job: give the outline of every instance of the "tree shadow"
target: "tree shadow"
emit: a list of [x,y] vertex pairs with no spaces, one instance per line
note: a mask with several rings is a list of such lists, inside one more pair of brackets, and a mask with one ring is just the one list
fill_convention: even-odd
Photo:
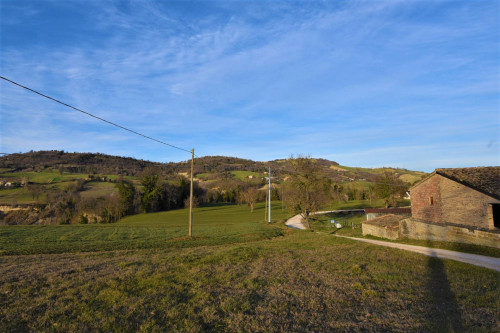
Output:
[[[427,267],[428,271],[427,289],[430,295],[429,302],[425,316],[430,331],[437,332],[464,332],[462,316],[454,294],[450,286],[445,268],[442,260],[436,257],[431,256],[428,261]],[[432,251],[431,255],[436,255]]]

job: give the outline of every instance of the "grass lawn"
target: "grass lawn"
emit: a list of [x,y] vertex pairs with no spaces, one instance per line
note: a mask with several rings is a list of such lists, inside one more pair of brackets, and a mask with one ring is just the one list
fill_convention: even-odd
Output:
[[[282,235],[284,228],[276,225],[268,226],[264,221],[264,203],[256,205],[253,214],[248,207],[243,205],[219,205],[194,209],[193,233],[194,239],[187,239],[188,231],[188,210],[184,209],[165,212],[138,215],[127,217],[114,224],[64,225],[11,226],[0,226],[0,254],[35,254],[77,252],[102,251],[147,248],[168,248],[191,247],[243,242],[274,237]],[[283,220],[288,216],[288,212],[282,212],[280,202],[274,202],[272,214],[274,220]]]
[[[95,234],[80,226],[58,226],[50,231],[58,235],[50,237],[66,253],[46,254],[42,247],[31,246],[31,255],[0,255],[0,327],[7,332],[45,331],[56,332],[80,331],[199,332],[291,332],[359,331],[438,332],[457,331],[492,332],[500,329],[500,273],[457,262],[426,257],[418,254],[337,238],[330,235],[285,229],[275,224],[269,225],[262,222],[264,216],[262,204],[251,215],[247,206],[221,206],[198,208],[195,213],[194,240],[175,239],[187,233],[186,210],[130,217],[115,225],[114,233]],[[81,252],[80,240],[85,237],[98,250],[100,241],[112,241],[116,248],[109,251]],[[19,229],[1,226],[0,246],[4,247],[7,240],[18,239],[18,248],[23,246],[21,239],[15,235]],[[144,249],[123,250],[120,244],[147,240],[153,244]],[[273,214],[278,220],[287,216],[276,202]],[[67,227],[76,231],[87,230],[83,235],[58,233]],[[155,233],[163,235],[165,242],[155,244]],[[132,232],[135,228],[149,230],[143,234]],[[99,224],[82,227],[100,229]],[[37,226],[28,226],[43,233]]]

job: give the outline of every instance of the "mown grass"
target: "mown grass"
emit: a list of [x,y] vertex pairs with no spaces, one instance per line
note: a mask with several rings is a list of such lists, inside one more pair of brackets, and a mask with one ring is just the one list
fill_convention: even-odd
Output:
[[[188,210],[184,209],[150,214],[141,214],[125,218],[114,224],[62,225],[0,226],[0,253],[5,255],[103,251],[148,248],[176,248],[244,242],[275,237],[283,234],[283,227],[275,225],[267,225],[264,221],[264,204],[257,204],[252,214],[248,207],[241,205],[219,205],[194,209],[193,239],[188,238]],[[285,219],[289,213],[281,211],[281,205],[277,202],[273,204],[272,215],[276,221]]]
[[457,262],[434,259],[417,254],[360,243],[327,235],[289,230],[285,237],[241,243],[173,249],[147,249],[143,250],[0,257],[0,327],[7,332],[47,331],[54,332],[93,331],[120,332],[130,331],[147,332],[325,332],[329,331],[460,332],[464,331],[485,332],[498,331],[500,323],[500,273]]

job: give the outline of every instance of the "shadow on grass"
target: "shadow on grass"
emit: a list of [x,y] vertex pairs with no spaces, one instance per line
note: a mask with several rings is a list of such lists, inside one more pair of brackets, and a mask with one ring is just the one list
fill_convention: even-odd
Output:
[[455,295],[451,289],[447,276],[444,265],[442,260],[434,257],[430,257],[427,264],[428,274],[427,288],[430,295],[429,300],[430,303],[425,314],[429,329],[434,332],[463,332],[464,330],[462,317]]
[[338,231],[342,229],[343,228],[336,228],[336,229],[329,233],[329,234],[333,235],[337,233]]

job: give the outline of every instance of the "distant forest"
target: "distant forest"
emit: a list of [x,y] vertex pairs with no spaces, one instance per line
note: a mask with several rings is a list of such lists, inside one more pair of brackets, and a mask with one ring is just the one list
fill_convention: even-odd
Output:
[[[128,157],[113,156],[99,153],[72,153],[55,150],[49,151],[31,151],[27,153],[16,153],[0,157],[0,168],[8,169],[13,172],[24,171],[43,171],[49,169],[53,169],[69,173],[104,174],[111,174],[127,176],[138,176],[146,167],[154,167],[165,175],[175,173],[190,171],[190,161],[162,163],[136,159]],[[250,160],[231,157],[217,156],[204,156],[206,157],[196,158],[194,173],[214,172],[237,171],[243,170],[248,171],[261,172],[266,169],[267,164],[262,162],[257,162]]]
[[[154,212],[186,207],[189,194],[189,176],[191,165],[190,160],[176,163],[160,163],[97,153],[75,153],[54,150],[12,154],[0,157],[0,204],[12,206],[0,214],[0,224],[108,223],[115,222],[124,216],[141,212]],[[322,202],[368,201],[371,205],[373,200],[384,199],[386,205],[396,205],[411,184],[420,179],[424,173],[400,169],[386,168],[372,169],[341,166],[336,162],[323,159],[310,159],[313,167],[310,172],[297,172],[293,166],[292,160],[283,159],[266,162],[259,162],[240,158],[219,156],[207,156],[195,159],[194,170],[194,206],[215,203],[247,203],[252,211],[256,202],[264,201],[267,194],[267,173],[270,166],[273,184],[271,194],[272,200],[283,200],[300,191],[301,186],[291,189],[298,174],[302,174],[304,179],[318,178],[321,189]],[[24,210],[12,210],[19,205],[24,205]]]

